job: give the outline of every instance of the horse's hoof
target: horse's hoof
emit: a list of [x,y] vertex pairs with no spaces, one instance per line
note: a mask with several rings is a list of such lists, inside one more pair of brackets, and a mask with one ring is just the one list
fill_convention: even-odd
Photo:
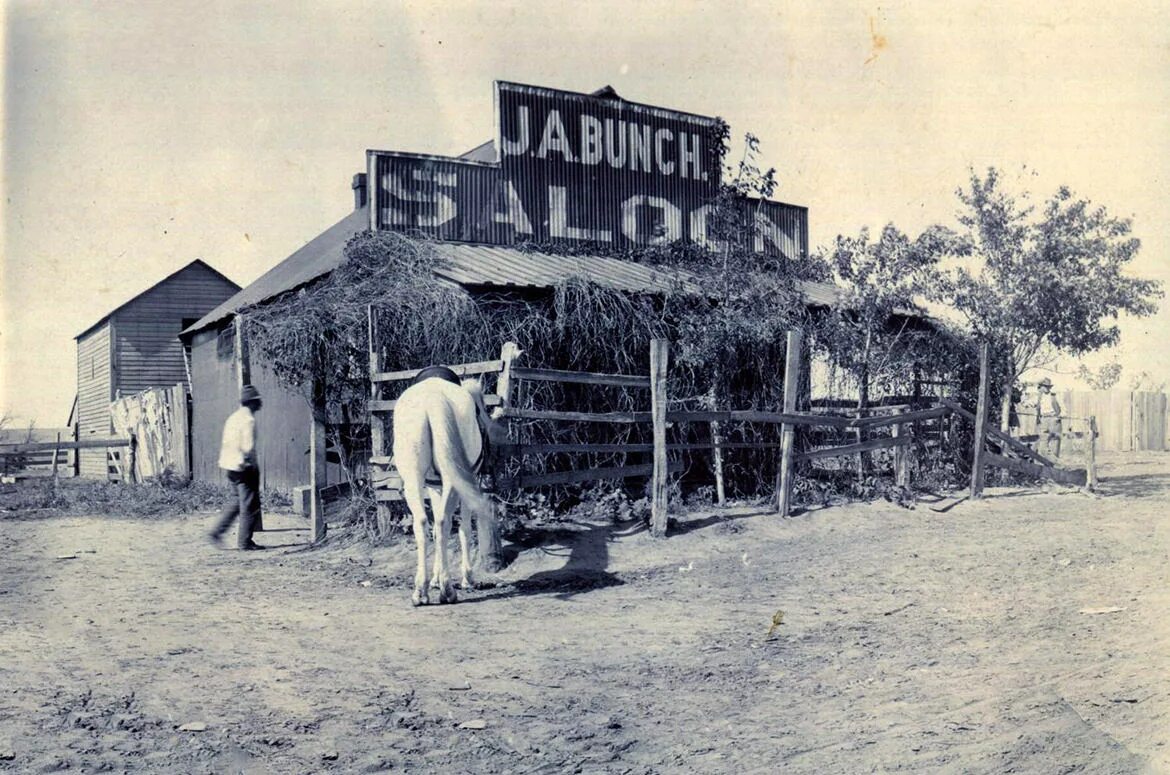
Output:
[[428,604],[429,601],[427,595],[421,595],[416,593],[416,594],[412,596],[412,605],[415,607],[419,607]]
[[464,590],[472,590],[476,588],[476,583],[470,576],[462,578],[460,585],[460,588]]
[[458,601],[458,597],[453,588],[449,587],[441,592],[439,602],[442,604],[456,603]]

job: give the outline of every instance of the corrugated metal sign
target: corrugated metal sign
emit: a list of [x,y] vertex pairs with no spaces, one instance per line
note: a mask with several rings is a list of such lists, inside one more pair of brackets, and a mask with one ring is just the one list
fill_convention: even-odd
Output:
[[[368,151],[368,172],[372,185],[371,228],[421,231],[440,239],[506,245],[522,242],[589,241],[625,246],[686,240],[711,245],[707,227],[721,172],[715,142],[716,119],[641,105],[616,99],[496,82],[499,163],[379,151]],[[756,249],[796,259],[807,252],[807,210],[778,202],[745,202],[757,226]]]

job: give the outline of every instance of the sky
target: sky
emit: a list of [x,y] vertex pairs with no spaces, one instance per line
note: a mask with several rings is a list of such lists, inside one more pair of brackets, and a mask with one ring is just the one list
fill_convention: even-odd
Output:
[[[351,210],[351,175],[364,169],[366,148],[457,155],[494,136],[493,79],[588,92],[607,84],[628,100],[725,118],[736,135],[757,134],[764,164],[778,169],[776,199],[809,207],[811,247],[890,222],[914,235],[932,223],[952,223],[967,171],[994,165],[1041,199],[1062,185],[1132,220],[1143,247],[1131,273],[1170,282],[1170,8],[1159,2],[753,2],[397,2],[221,2],[217,0],[103,3],[71,1],[3,3],[2,248],[0,259],[0,411],[44,427],[65,425],[76,388],[74,337],[121,304],[198,257],[244,286]],[[1156,317],[1122,321],[1122,346],[1087,361],[1093,367],[1117,358],[1124,385],[1148,371],[1147,383],[1170,382],[1170,307]]]

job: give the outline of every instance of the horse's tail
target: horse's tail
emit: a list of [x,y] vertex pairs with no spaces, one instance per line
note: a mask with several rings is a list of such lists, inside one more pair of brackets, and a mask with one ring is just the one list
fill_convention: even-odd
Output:
[[433,446],[432,451],[435,467],[442,480],[449,483],[471,510],[481,515],[491,514],[491,501],[482,494],[467,457],[454,409],[445,398],[437,402],[442,410],[429,414]]

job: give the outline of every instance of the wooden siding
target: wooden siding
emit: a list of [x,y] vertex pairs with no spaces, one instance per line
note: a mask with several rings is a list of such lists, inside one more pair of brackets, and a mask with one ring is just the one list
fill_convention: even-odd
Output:
[[[111,376],[111,324],[107,321],[77,340],[77,371],[78,401],[77,418],[79,439],[95,436],[110,436],[112,428],[109,407],[112,395]],[[80,475],[84,477],[105,479],[107,475],[106,451],[101,449],[78,451]]]
[[[293,487],[309,483],[309,458],[308,454],[311,416],[308,404],[304,398],[281,387],[272,373],[254,353],[252,363],[252,381],[261,393],[264,405],[257,419],[258,451],[263,487],[290,493]],[[223,424],[230,413],[239,406],[235,359],[231,347],[218,347],[218,331],[212,329],[195,334],[192,344],[191,364],[192,378],[192,462],[195,479],[222,483],[225,474],[217,467]]]
[[115,313],[116,357],[115,393],[125,397],[152,387],[169,387],[187,380],[182,343],[177,339],[185,320],[199,319],[238,291],[235,286],[201,264],[193,264],[130,302]]

